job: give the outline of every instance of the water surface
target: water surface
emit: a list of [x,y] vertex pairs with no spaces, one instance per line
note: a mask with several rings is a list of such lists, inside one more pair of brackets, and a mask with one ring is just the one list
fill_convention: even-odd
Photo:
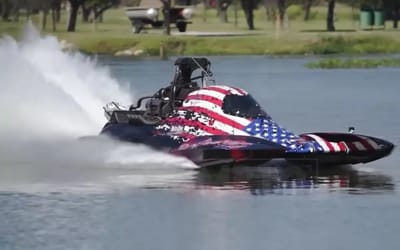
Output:
[[[43,155],[33,149],[32,156],[24,158],[27,162],[9,160],[0,164],[6,177],[0,183],[0,249],[268,249],[399,249],[400,216],[399,169],[400,155],[396,149],[391,156],[375,162],[350,168],[320,169],[284,166],[278,161],[267,167],[231,169],[225,168],[218,171],[197,171],[186,161],[159,154],[149,149],[130,145],[116,145],[110,142],[77,146],[68,140],[69,144],[62,140],[63,155],[50,161],[37,159],[36,155]],[[398,145],[400,141],[400,126],[399,69],[337,70],[310,70],[303,66],[313,58],[225,57],[210,57],[216,82],[242,87],[252,94],[278,123],[297,133],[321,131],[347,131],[348,126],[354,126],[357,133],[385,138]],[[173,58],[165,61],[151,59],[135,60],[105,57],[99,57],[99,63],[108,67],[117,84],[129,90],[134,99],[152,93],[159,88],[168,85],[173,76]],[[46,147],[41,144],[48,152],[55,145],[51,143]]]

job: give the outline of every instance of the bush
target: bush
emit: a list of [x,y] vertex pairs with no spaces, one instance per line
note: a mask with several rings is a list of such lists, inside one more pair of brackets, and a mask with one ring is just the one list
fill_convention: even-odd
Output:
[[122,3],[121,4],[125,6],[138,6],[140,4],[140,0],[124,0],[120,2]]
[[291,5],[287,8],[286,13],[288,16],[289,20],[298,19],[302,19],[304,15],[304,13],[303,8],[299,5]]
[[389,67],[400,67],[400,58],[376,59],[359,59],[355,58],[345,59],[337,59],[323,59],[317,62],[312,62],[305,65],[309,68],[335,69],[340,69],[361,68],[366,68]]
[[324,37],[320,40],[315,42],[308,46],[307,52],[308,51],[313,54],[330,54],[345,53],[354,54],[377,53],[394,53],[400,51],[400,42],[387,37],[378,36],[360,37],[351,37],[337,36],[333,37],[327,36],[329,37]]

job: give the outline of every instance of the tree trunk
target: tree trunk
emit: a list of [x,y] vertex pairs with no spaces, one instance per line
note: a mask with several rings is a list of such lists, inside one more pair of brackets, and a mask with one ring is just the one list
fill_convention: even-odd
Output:
[[90,15],[93,9],[92,6],[86,6],[86,5],[84,2],[82,5],[82,22],[87,23],[89,22]]
[[274,16],[273,9],[269,7],[265,7],[266,19],[268,21],[274,20]]
[[329,0],[328,6],[327,23],[327,31],[331,31],[331,32],[335,31],[334,20],[334,14],[335,4],[335,0]]
[[52,31],[55,32],[56,32],[57,15],[57,10],[53,8],[51,11],[52,17]]
[[26,19],[27,21],[30,20],[31,15],[35,13],[33,13],[34,11],[34,7],[31,2],[27,2],[26,7],[25,5],[26,9]]
[[97,28],[97,20],[95,11],[94,10],[92,24],[93,32],[96,32]]
[[237,28],[238,26],[238,1],[236,0],[234,0],[234,4],[233,2],[234,6],[234,27]]
[[70,13],[68,25],[67,30],[69,32],[75,32],[76,26],[76,24],[78,13],[79,8],[81,4],[80,2],[73,0],[69,0],[70,2]]
[[3,21],[10,21],[9,18],[11,10],[11,6],[12,7],[9,1],[10,0],[3,0],[2,3],[2,13],[1,13]]
[[43,9],[42,12],[42,24],[41,28],[43,32],[46,28],[47,24],[48,9]]
[[57,2],[56,2],[54,7],[56,22],[59,23],[60,23],[61,19],[61,8],[62,2],[61,0],[57,0]]
[[103,13],[114,5],[110,4],[107,4],[102,6],[97,5],[93,7],[93,11],[94,15],[93,15],[96,20],[96,21],[101,22],[103,22]]
[[26,13],[26,20],[28,21],[30,19],[31,11],[29,8],[27,8]]
[[264,1],[264,5],[266,17],[266,21],[268,22],[270,21],[275,22],[276,16],[276,7],[277,1],[275,0],[274,1],[268,0],[262,0]]
[[171,33],[170,20],[170,16],[171,0],[162,0],[163,4],[164,20],[165,34],[169,36]]
[[20,17],[19,13],[20,15],[19,11],[21,6],[20,7],[20,3],[21,2],[17,1],[14,0],[12,13],[14,14],[14,19],[13,17],[14,22],[19,22],[19,15]]
[[208,4],[208,0],[203,0],[203,14],[202,18],[203,22],[206,22],[207,20],[207,14]]
[[396,29],[398,28],[398,23],[399,19],[400,9],[395,9],[393,12],[393,28]]
[[228,1],[224,0],[219,0],[217,1],[218,13],[219,17],[221,22],[226,23],[228,22],[228,19],[227,10],[230,4]]
[[314,0],[305,0],[304,11],[305,11],[304,20],[304,21],[308,21],[310,17],[311,8],[313,1]]
[[279,19],[281,24],[284,23],[284,20],[286,12],[286,4],[285,0],[278,0],[278,7]]
[[228,23],[228,19],[227,10],[225,9],[220,9],[219,13],[220,21],[223,23]]
[[253,12],[255,7],[255,0],[241,0],[242,6],[243,9],[246,17],[246,19],[248,26],[249,30],[253,30],[255,29],[254,24],[254,16]]

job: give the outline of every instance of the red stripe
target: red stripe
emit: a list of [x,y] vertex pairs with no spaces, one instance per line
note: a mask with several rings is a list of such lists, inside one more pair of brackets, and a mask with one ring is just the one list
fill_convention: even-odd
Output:
[[302,138],[306,140],[306,141],[310,141],[310,140],[314,141],[312,138],[306,135],[302,134],[301,136],[300,134],[300,138]]
[[219,114],[208,109],[199,107],[194,107],[190,106],[188,107],[184,107],[184,109],[188,109],[193,111],[194,112],[203,113],[207,115],[213,119],[215,119],[215,120],[223,123],[233,127],[237,129],[242,130],[245,126],[237,122]]
[[237,162],[246,158],[246,155],[244,151],[239,149],[232,149],[230,153],[232,158]]
[[239,92],[241,95],[246,95],[247,93],[241,89],[240,88],[232,87],[230,88],[232,88]]
[[[313,134],[311,135],[314,135],[320,138],[320,140],[324,142],[327,145],[330,152],[334,152],[334,148],[331,143],[327,141],[323,138],[320,136]],[[306,138],[310,141],[310,140],[318,143],[319,145],[320,143],[318,141],[310,136],[306,135],[302,135],[301,137]],[[322,145],[321,146],[323,149]]]
[[362,138],[358,137],[359,138],[359,142],[366,148],[366,150],[371,151],[375,150],[374,149],[372,145],[370,145],[370,143],[366,140]]
[[231,93],[229,90],[226,90],[222,88],[215,86],[211,86],[204,89],[209,90],[211,90],[221,93],[225,95],[227,95]]
[[340,151],[345,152],[347,151],[347,147],[345,142],[344,141],[340,141],[339,143],[338,141],[338,144]]
[[[313,134],[318,137],[319,137],[322,142],[326,144],[329,150],[329,152],[335,152],[335,150],[333,146],[330,141],[327,140],[321,136],[316,134]],[[317,142],[318,144],[318,141]]]
[[224,131],[217,129],[213,127],[208,126],[203,123],[199,121],[193,120],[188,120],[184,118],[179,117],[175,117],[173,118],[169,118],[165,121],[168,122],[170,125],[175,126],[173,125],[184,126],[191,126],[202,130],[208,133],[216,135],[228,135],[228,133]]
[[218,106],[222,106],[223,101],[215,97],[207,95],[201,94],[197,94],[195,95],[190,95],[185,99],[188,100],[202,100],[210,102]]
[[325,143],[328,147],[330,152],[334,152],[335,150],[332,144],[328,141],[321,137],[319,138],[321,138],[324,143],[325,141]]
[[366,150],[371,151],[375,150],[374,149],[372,145],[366,140],[363,138],[356,135],[352,135],[351,140],[352,141],[347,141],[347,143],[346,143],[351,150],[352,151],[362,151],[364,150],[359,150],[354,144],[355,142],[359,142],[360,143],[364,146]]
[[345,143],[348,145],[348,146],[351,152],[352,151],[361,151],[352,143],[354,142]]

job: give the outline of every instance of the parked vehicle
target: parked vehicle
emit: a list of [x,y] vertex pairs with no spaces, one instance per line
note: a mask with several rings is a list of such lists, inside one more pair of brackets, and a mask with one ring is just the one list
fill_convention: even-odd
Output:
[[[134,29],[134,33],[140,33],[145,26],[150,26],[153,28],[160,28],[164,27],[165,21],[163,3],[159,0],[142,0],[139,6],[133,7],[126,7],[125,12],[131,22]],[[171,1],[171,6],[169,12],[170,20],[170,24],[175,24],[179,32],[185,32],[187,28],[187,24],[191,23],[189,19],[191,18],[194,12],[193,6],[189,5],[179,5],[180,1]],[[185,1],[186,4],[189,1]]]

